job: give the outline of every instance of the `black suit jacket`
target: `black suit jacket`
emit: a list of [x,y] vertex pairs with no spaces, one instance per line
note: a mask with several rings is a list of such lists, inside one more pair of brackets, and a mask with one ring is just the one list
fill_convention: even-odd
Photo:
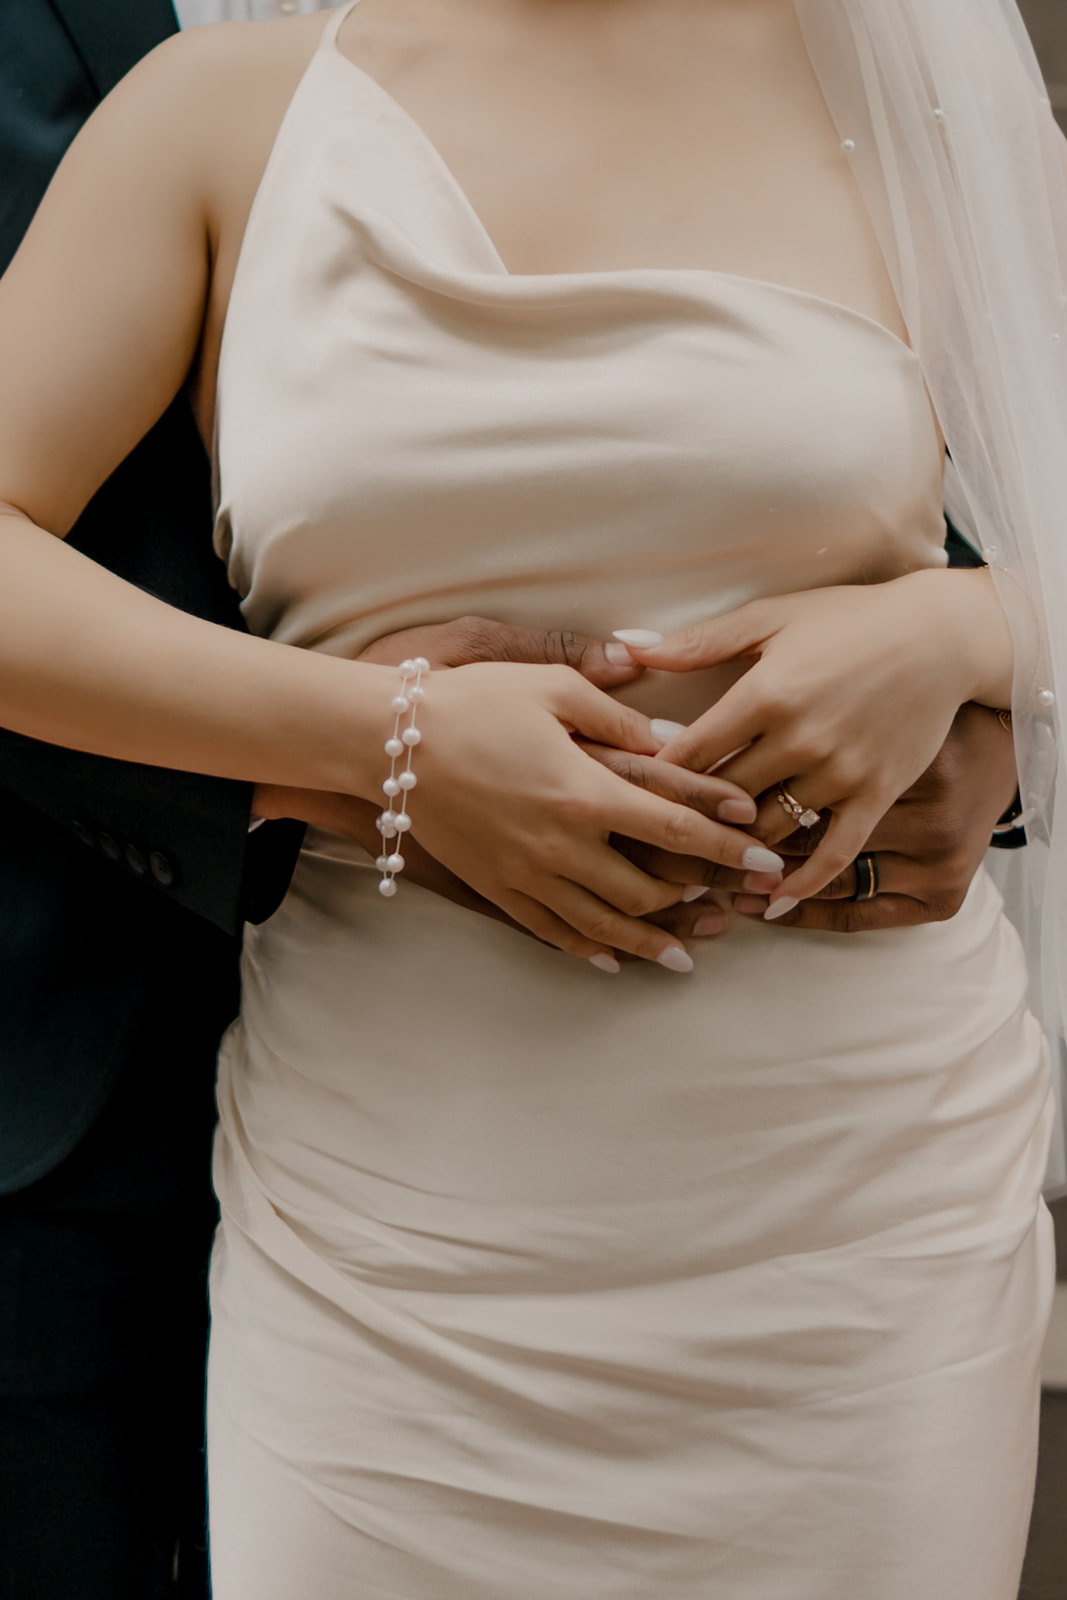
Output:
[[[218,1035],[235,1010],[238,937],[244,919],[262,920],[285,893],[303,829],[297,824],[267,824],[249,836],[251,789],[246,785],[86,756],[0,730],[0,1194],[24,1187],[57,1165],[92,1124],[134,1052],[151,1057],[144,1041],[182,1029],[192,1075],[211,1071]],[[169,0],[0,0],[0,271],[9,262],[65,149],[95,105],[139,58],[177,28]],[[107,567],[175,605],[228,626],[242,626],[236,599],[212,550],[209,464],[185,402],[180,398],[96,496],[70,535],[71,543]]]

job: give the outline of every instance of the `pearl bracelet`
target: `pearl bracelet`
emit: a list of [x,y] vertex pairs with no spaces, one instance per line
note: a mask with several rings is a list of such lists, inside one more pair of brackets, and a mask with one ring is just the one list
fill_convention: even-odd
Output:
[[[417,786],[417,778],[412,768],[413,750],[421,741],[422,735],[416,724],[418,704],[426,697],[421,683],[422,675],[430,671],[430,663],[423,657],[405,660],[400,664],[401,690],[390,702],[394,715],[394,729],[384,748],[391,761],[390,774],[381,786],[391,805],[377,819],[376,825],[384,840],[388,841],[408,833],[412,824],[407,809],[408,795]],[[376,865],[382,875],[378,885],[380,895],[389,898],[397,893],[396,875],[404,869],[404,858],[397,848],[377,858]],[[406,765],[398,773],[397,764],[406,754]],[[399,809],[394,809],[392,803],[399,796]],[[407,725],[401,730],[401,722],[407,716]]]

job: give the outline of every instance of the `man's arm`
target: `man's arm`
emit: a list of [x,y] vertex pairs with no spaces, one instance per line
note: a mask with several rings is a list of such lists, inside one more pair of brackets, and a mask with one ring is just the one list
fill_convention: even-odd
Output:
[[[0,730],[0,785],[81,839],[87,850],[233,934],[244,919],[268,916],[284,894],[303,832],[301,824],[275,824],[248,835],[252,795],[249,785],[97,758],[43,744]],[[140,56],[176,28],[167,0],[0,0],[0,270],[7,266],[65,149],[99,100]],[[211,499],[208,461],[185,402],[179,399],[97,494],[70,535],[70,542],[111,570],[181,608],[234,628],[242,625],[237,602],[211,546]]]

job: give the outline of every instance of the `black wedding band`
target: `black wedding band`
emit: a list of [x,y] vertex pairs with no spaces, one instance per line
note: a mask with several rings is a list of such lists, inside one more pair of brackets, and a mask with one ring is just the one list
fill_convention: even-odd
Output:
[[873,854],[864,854],[856,859],[854,864],[856,873],[856,889],[850,898],[854,901],[868,901],[876,897],[879,890],[878,872],[876,858]]

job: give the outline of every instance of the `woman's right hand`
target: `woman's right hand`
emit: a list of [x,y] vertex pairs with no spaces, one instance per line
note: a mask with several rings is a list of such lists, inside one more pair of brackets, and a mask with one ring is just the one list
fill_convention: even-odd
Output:
[[606,965],[616,949],[680,971],[691,971],[692,961],[675,937],[640,919],[679,902],[684,886],[652,877],[611,847],[613,832],[682,856],[695,856],[740,871],[775,871],[782,860],[746,833],[631,785],[585,753],[570,735],[638,754],[653,755],[660,747],[647,718],[600,692],[569,667],[479,663],[428,675],[419,720],[423,734],[415,764],[419,784],[412,797],[413,830],[420,844],[467,884],[537,936],[567,952]]

